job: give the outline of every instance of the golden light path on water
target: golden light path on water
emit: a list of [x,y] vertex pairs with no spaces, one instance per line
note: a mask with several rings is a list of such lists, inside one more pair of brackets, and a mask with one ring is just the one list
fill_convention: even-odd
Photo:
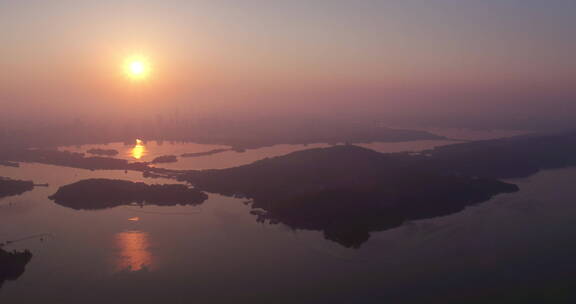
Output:
[[150,245],[147,233],[139,231],[127,231],[116,234],[115,239],[116,246],[119,251],[116,259],[115,266],[116,271],[122,271],[126,270],[131,271],[136,271],[153,266],[153,257],[149,249]]
[[147,152],[147,151],[142,140],[138,139],[136,139],[136,143],[134,147],[130,150],[130,155],[135,159],[139,160],[148,153]]

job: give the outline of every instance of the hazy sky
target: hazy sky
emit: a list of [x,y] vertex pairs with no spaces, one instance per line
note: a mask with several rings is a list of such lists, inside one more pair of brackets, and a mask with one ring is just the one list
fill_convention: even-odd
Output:
[[[575,114],[576,80],[576,0],[401,0],[394,1],[348,0],[274,1],[270,0],[142,1],[101,0],[97,1],[52,1],[0,0],[0,99],[4,115],[13,118],[33,110],[48,117],[63,115],[83,117],[135,114],[144,115],[154,111],[178,111],[208,116],[217,113],[314,113],[326,111],[337,113],[365,113],[414,117],[441,116],[541,115],[550,118]],[[134,53],[144,54],[150,61],[154,70],[146,83],[129,83],[122,73],[122,60]]]

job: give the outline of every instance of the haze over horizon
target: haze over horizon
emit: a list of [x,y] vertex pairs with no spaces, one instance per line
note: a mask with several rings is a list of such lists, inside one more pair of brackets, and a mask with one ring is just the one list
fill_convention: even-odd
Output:
[[423,304],[576,303],[576,229],[576,121],[576,0],[0,0],[0,303],[114,304],[203,303],[294,303]]
[[[543,1],[510,0],[466,1],[447,0],[425,1],[204,1],[8,1],[0,2],[0,67],[0,86],[1,120],[16,124],[29,121],[57,122],[78,119],[102,122],[134,120],[179,112],[180,117],[203,118],[322,117],[328,119],[382,119],[397,123],[520,128],[570,127],[576,108],[576,66],[571,57],[576,50],[576,39],[572,32],[576,24],[576,2],[567,0]],[[144,83],[130,83],[121,72],[122,61],[133,54],[143,54],[151,62],[151,76]]]

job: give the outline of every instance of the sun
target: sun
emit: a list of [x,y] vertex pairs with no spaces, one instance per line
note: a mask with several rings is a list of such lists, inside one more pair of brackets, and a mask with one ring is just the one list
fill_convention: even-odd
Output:
[[130,63],[130,73],[133,75],[141,75],[145,72],[145,68],[143,62],[139,61],[132,61],[134,62]]
[[143,80],[148,78],[151,70],[149,60],[145,57],[141,55],[134,55],[126,58],[124,62],[123,68],[126,75],[129,79],[134,80]]

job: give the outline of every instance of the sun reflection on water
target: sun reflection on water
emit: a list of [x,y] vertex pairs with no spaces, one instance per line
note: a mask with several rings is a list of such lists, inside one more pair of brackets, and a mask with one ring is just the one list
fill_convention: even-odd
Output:
[[148,153],[145,146],[142,140],[138,139],[136,139],[136,143],[134,147],[130,150],[130,155],[135,159],[139,160]]
[[149,249],[150,245],[147,233],[139,231],[127,231],[116,234],[115,239],[116,246],[119,250],[115,265],[117,271],[121,271],[125,270],[132,271],[136,271],[153,266],[153,257]]

